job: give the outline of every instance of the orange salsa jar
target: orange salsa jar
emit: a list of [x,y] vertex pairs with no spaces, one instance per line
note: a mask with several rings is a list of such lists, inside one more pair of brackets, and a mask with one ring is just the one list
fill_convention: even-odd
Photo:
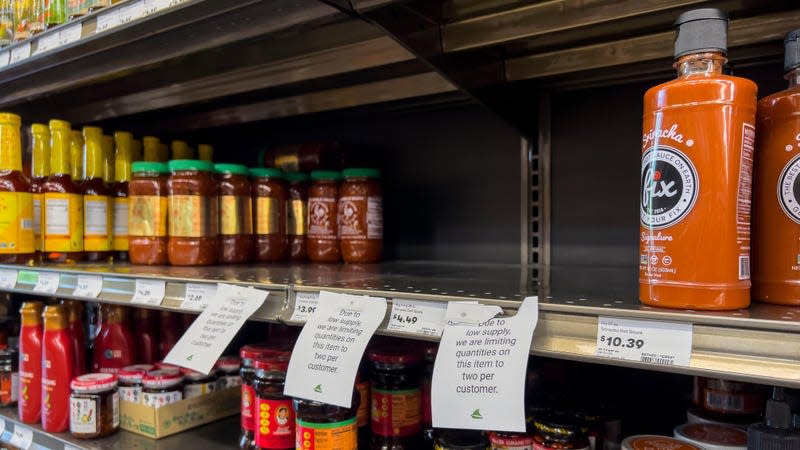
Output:
[[293,261],[303,261],[307,259],[306,239],[307,229],[308,182],[309,176],[304,173],[295,172],[293,173],[286,173],[285,177],[288,183],[288,193],[287,208],[288,226],[287,231],[289,243],[289,258]]
[[337,222],[337,212],[341,174],[335,171],[312,171],[311,176],[312,183],[308,191],[308,225],[307,248],[308,258],[313,262],[338,262],[341,258],[339,242],[339,232]]
[[342,172],[344,180],[340,188],[338,215],[341,251],[343,260],[348,263],[368,263],[380,261],[383,249],[383,209],[382,190],[379,182],[380,172],[376,169],[360,168],[346,169]]
[[213,176],[213,163],[199,160],[172,160],[168,164],[171,175],[167,183],[169,198],[169,233],[168,256],[171,265],[195,266],[216,264],[218,257],[218,188]]
[[165,163],[153,162],[134,162],[131,169],[132,176],[128,186],[129,209],[128,224],[129,247],[128,254],[130,260],[133,264],[154,265],[163,265],[168,264],[168,240],[167,231],[168,209],[167,183],[168,177],[168,168]]
[[252,194],[254,206],[254,213],[256,249],[256,260],[262,262],[271,262],[285,260],[288,254],[288,241],[286,231],[286,210],[287,192],[282,170],[270,168],[256,168],[250,170],[250,174],[253,179],[252,184]]
[[252,260],[253,250],[253,239],[251,187],[248,177],[248,170],[246,166],[237,164],[216,164],[215,168],[219,189],[219,263],[228,264],[244,263]]

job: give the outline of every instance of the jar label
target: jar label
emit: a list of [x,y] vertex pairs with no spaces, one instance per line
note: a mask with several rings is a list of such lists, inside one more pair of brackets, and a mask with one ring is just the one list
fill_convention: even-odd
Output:
[[197,237],[216,236],[218,232],[218,208],[217,197],[211,197],[195,195],[170,195],[169,200],[169,235],[173,237]]
[[113,210],[111,206],[111,198],[107,196],[86,195],[83,197],[84,203],[84,249],[87,251],[110,251],[113,240],[112,224],[113,220]]
[[360,428],[369,424],[370,420],[370,402],[365,401],[370,397],[370,381],[362,381],[357,383],[356,387],[362,400],[357,411],[357,426]]
[[128,198],[115,198],[114,201],[113,224],[113,250],[118,251],[127,251],[129,247],[128,242],[128,228],[129,202]]
[[277,400],[272,400],[256,397],[255,404],[255,408],[257,415],[258,426],[255,435],[255,441],[258,448],[265,449],[284,449],[291,448],[295,441],[295,416],[291,399]]
[[307,226],[306,222],[307,214],[307,203],[305,200],[296,199],[287,201],[287,235],[305,236],[307,232]]
[[34,243],[35,250],[39,251],[43,250],[42,243],[42,232],[41,225],[43,221],[43,213],[42,208],[43,194],[32,194],[33,210],[33,221]]
[[377,389],[372,387],[372,409],[371,413],[372,419],[372,432],[382,436],[408,436],[420,432],[421,428],[421,389],[397,390],[387,390]]
[[346,196],[339,199],[339,224],[341,237],[344,239],[382,239],[383,235],[383,220],[382,197]]
[[[42,392],[42,407],[41,411],[42,417],[42,422],[58,423],[62,420],[66,421],[66,417],[69,413],[70,390],[68,378],[64,372],[63,367],[59,368],[53,367],[51,360],[45,359],[43,355]],[[61,377],[62,379],[48,377]]]
[[279,233],[279,211],[277,199],[270,197],[257,197],[255,208],[256,234],[262,235],[275,234]]
[[758,414],[763,408],[764,401],[763,396],[755,393],[746,393],[742,392],[738,393],[710,389],[706,389],[703,407],[707,410],[720,413],[749,415],[750,414]]
[[367,239],[383,239],[383,216],[382,197],[367,197]]
[[489,434],[489,440],[493,450],[533,450],[534,441],[532,436],[523,435],[501,436],[493,432]]
[[135,403],[139,404],[142,400],[142,390],[140,386],[119,386],[118,390],[122,400],[128,402]]
[[338,238],[337,216],[337,203],[335,198],[311,197],[308,201],[308,237],[318,239],[334,239]]
[[170,391],[168,392],[158,392],[154,393],[148,392],[142,392],[142,403],[148,406],[156,408],[156,409],[169,404],[177,402],[183,399],[182,391]]
[[0,192],[0,254],[22,254],[34,252],[34,218],[32,198],[31,193],[13,192]]
[[220,197],[220,235],[231,235],[252,234],[252,207],[251,198],[247,196],[232,196],[226,195]]
[[357,450],[357,428],[356,417],[345,421],[333,423],[316,423],[306,422],[298,419],[296,423],[297,429],[295,447],[299,449],[308,450]]
[[209,382],[205,383],[200,383],[184,384],[184,398],[187,399],[209,394],[215,391],[217,386],[216,382]]
[[130,196],[129,201],[128,236],[160,237],[167,236],[167,228],[168,198],[161,196]]
[[44,235],[44,246],[46,252],[71,252],[82,251],[84,247],[83,216],[83,202],[80,194],[53,193],[44,193],[45,206]]
[[248,431],[254,431],[254,419],[255,397],[255,392],[253,386],[242,384],[241,387],[241,405],[240,409],[241,423],[241,429]]
[[241,377],[237,375],[228,375],[230,376],[226,376],[222,377],[222,381],[224,382],[224,388],[240,387],[241,385]]
[[19,386],[19,377],[17,372],[3,372],[0,376],[0,404],[7,405],[17,401]]
[[99,432],[97,418],[98,409],[97,400],[88,398],[76,398],[72,397],[70,400],[70,430],[72,433],[87,434],[94,434]]

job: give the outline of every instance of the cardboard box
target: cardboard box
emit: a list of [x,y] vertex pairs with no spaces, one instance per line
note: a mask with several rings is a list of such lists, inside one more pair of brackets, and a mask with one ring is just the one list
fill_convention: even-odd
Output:
[[225,390],[181,401],[156,408],[120,400],[120,425],[122,429],[155,439],[162,438],[230,416],[240,414],[241,387],[232,387]]

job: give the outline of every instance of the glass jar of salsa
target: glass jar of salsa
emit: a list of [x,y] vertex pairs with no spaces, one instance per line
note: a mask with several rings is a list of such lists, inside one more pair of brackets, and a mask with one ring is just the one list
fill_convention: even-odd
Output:
[[21,119],[19,115],[8,113],[0,113],[0,202],[2,206],[2,212],[3,232],[0,236],[0,263],[25,263],[33,261],[35,255],[33,222],[34,218],[33,201],[28,180],[22,173],[21,138],[20,133]]
[[284,396],[283,392],[288,364],[288,359],[279,355],[255,360],[254,367],[256,371],[254,379],[256,422],[255,444],[259,450],[287,450],[295,448],[295,416],[291,398]]
[[537,449],[544,450],[588,450],[590,446],[589,440],[582,427],[580,422],[575,418],[563,415],[549,415],[551,416],[536,417],[533,424],[534,432],[534,444]]
[[281,170],[269,168],[257,168],[249,170],[252,178],[252,194],[254,205],[254,215],[256,239],[256,260],[262,262],[271,262],[285,260],[288,254],[288,240],[286,232],[286,211],[287,191]]
[[340,189],[338,216],[342,258],[346,263],[369,263],[378,261],[382,258],[383,244],[383,221],[382,190],[379,182],[380,172],[375,169],[352,168],[346,169],[342,172],[344,179]]
[[295,172],[291,173],[286,173],[285,177],[288,183],[288,197],[287,205],[288,227],[287,231],[289,242],[289,258],[293,261],[305,261],[307,257],[306,241],[307,227],[308,180],[309,176],[304,173]]
[[308,258],[313,262],[338,262],[341,258],[338,223],[337,222],[338,210],[340,173],[333,171],[312,171],[311,176],[312,183],[308,191],[308,225],[307,246]]
[[83,439],[93,439],[103,437],[112,434],[118,430],[120,425],[119,396],[117,389],[117,376],[113,374],[99,373],[89,373],[73,379],[70,386],[72,391],[70,398],[70,431],[73,436]]
[[[421,384],[422,354],[413,350],[402,350],[397,348],[381,347],[370,350],[368,356],[371,366],[372,387],[371,391],[372,419],[372,450],[410,450],[419,448],[423,445],[420,440],[422,427],[421,416]],[[389,414],[381,414],[389,410]]]
[[301,449],[316,448],[329,448],[355,450],[358,442],[357,431],[357,411],[361,400],[358,391],[354,389],[352,402],[349,408],[332,405],[310,400],[295,398],[293,401],[296,418],[296,437],[295,448]]
[[248,179],[248,170],[246,166],[237,164],[215,164],[219,189],[219,263],[228,264],[246,263],[252,260],[253,250],[253,239],[251,185]]
[[142,377],[142,404],[155,408],[159,408],[168,404],[177,402],[183,399],[183,374],[179,371],[167,369],[161,369],[148,372]]
[[168,169],[166,164],[157,162],[133,162],[132,167],[132,178],[128,185],[129,211],[128,227],[129,243],[129,257],[132,264],[163,265],[168,263],[167,251],[168,245],[167,229],[168,213],[167,173]]
[[167,183],[169,198],[169,232],[168,257],[171,265],[191,266],[210,265],[216,263],[218,259],[218,210],[217,185],[213,178],[213,163],[197,160],[173,160],[168,164],[171,175]]

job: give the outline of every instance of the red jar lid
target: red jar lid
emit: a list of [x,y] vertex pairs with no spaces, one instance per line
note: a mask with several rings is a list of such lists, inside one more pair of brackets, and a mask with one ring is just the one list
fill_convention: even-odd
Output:
[[416,364],[421,362],[423,357],[422,353],[412,350],[405,350],[389,348],[379,348],[369,351],[368,356],[371,361],[375,362],[391,364]]
[[283,356],[276,356],[278,357],[273,357],[257,359],[254,362],[254,369],[259,370],[286,372],[288,369],[289,359]]
[[71,383],[71,389],[77,393],[96,393],[111,390],[117,387],[118,380],[116,374],[104,373],[91,373],[79,376],[73,379]]
[[275,353],[274,349],[265,345],[244,345],[240,350],[240,356],[243,360],[246,359],[254,360],[267,354]]
[[137,365],[126,366],[120,370],[117,375],[120,382],[124,382],[127,383],[131,382],[136,383],[141,382],[143,376],[149,371],[154,369],[154,366],[150,364],[141,364]]
[[202,380],[202,379],[210,377],[210,375],[204,374],[201,372],[188,369],[186,369],[183,373],[186,379],[193,381]]
[[241,358],[234,356],[224,356],[219,358],[214,367],[215,369],[220,370],[227,373],[231,373],[239,370],[241,366]]
[[144,387],[153,388],[164,388],[174,386],[181,383],[183,380],[183,374],[179,371],[165,369],[157,370],[149,372],[143,376],[142,383]]

